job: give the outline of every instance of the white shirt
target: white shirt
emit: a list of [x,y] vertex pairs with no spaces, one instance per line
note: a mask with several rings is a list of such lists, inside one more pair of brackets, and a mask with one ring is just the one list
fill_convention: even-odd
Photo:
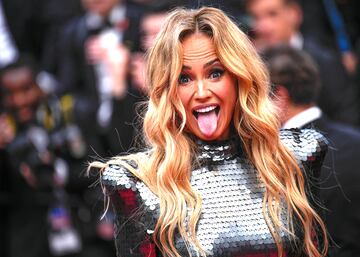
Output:
[[289,43],[291,47],[296,48],[294,49],[302,50],[303,48],[304,43],[304,39],[302,35],[299,33],[295,33],[290,39]]
[[18,54],[18,52],[13,42],[12,37],[8,29],[5,19],[5,17],[2,6],[0,0],[0,68],[5,66],[12,62],[17,58]]
[[321,117],[322,116],[322,112],[320,108],[316,106],[312,107],[311,107],[300,113],[294,116],[287,121],[286,121],[282,127],[282,128],[287,129],[294,128],[298,128],[303,126]]
[[[97,113],[97,118],[98,124],[102,127],[106,128],[110,123],[113,112],[112,93],[113,80],[108,69],[106,65],[102,63],[98,63],[95,67],[95,71],[97,78],[97,87],[99,95],[100,103]],[[109,51],[113,48],[117,47],[118,43],[123,42],[124,31],[114,26],[114,27],[105,29],[98,34],[100,40],[100,44]],[[126,20],[126,9],[125,5],[116,5],[110,12],[108,16],[110,22],[114,25],[119,22]],[[88,12],[86,15],[86,24],[89,29],[95,29],[100,27],[104,21],[104,17],[102,17],[98,14]]]

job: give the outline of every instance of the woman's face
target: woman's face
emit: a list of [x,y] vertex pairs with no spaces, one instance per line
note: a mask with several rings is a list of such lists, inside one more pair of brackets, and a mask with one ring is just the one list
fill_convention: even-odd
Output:
[[217,56],[214,44],[208,36],[197,33],[186,37],[182,44],[184,50],[182,71],[178,80],[178,93],[186,112],[186,126],[188,130],[197,137],[207,141],[228,139],[230,132],[230,126],[234,110],[237,97],[236,80],[234,76],[221,64]]

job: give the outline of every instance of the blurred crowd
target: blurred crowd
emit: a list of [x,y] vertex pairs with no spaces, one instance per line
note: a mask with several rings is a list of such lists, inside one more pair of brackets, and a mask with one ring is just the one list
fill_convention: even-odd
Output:
[[[146,52],[151,46],[166,17],[168,11],[178,6],[194,8],[206,5],[220,8],[232,16],[251,39],[269,67],[274,98],[280,110],[283,127],[317,127],[329,138],[331,149],[324,166],[321,186],[324,190],[323,201],[327,211],[325,217],[334,246],[332,256],[351,256],[360,250],[357,241],[360,237],[360,191],[357,185],[360,180],[360,130],[360,2],[355,0],[231,0],[218,1],[132,0],[0,0],[0,207],[0,256],[9,257],[85,256],[114,257],[112,215],[110,211],[102,218],[104,209],[101,189],[94,174],[86,174],[87,161],[110,157],[128,151],[142,142],[140,137],[142,104],[147,98],[147,88],[144,73],[146,69]],[[301,112],[306,121],[298,122]]]

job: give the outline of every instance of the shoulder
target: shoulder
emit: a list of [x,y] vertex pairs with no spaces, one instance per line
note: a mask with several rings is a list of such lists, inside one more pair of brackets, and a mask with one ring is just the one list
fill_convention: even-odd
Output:
[[280,131],[280,138],[283,143],[288,149],[292,151],[299,162],[311,162],[318,161],[322,162],[323,158],[324,158],[328,148],[328,140],[319,132],[313,129],[285,129]]
[[148,158],[148,152],[142,152],[130,156],[133,157],[115,158],[108,162],[101,175],[101,182],[105,187],[109,194],[109,190],[116,189],[131,189],[135,192],[136,183],[140,181],[138,177],[133,174],[140,174],[140,170],[137,163],[145,158]]
[[306,51],[316,59],[316,61],[321,62],[339,63],[340,61],[340,57],[337,53],[336,51],[329,47],[325,47],[316,40],[311,39],[313,38],[305,37],[304,40],[304,50]]
[[334,165],[339,168],[355,166],[360,162],[359,156],[360,142],[360,129],[356,127],[350,126],[346,124],[332,122],[328,122],[322,128],[325,134],[329,141],[329,150],[326,162],[326,166],[332,167],[331,170],[334,170]]
[[144,9],[141,5],[134,3],[128,3],[130,2],[126,3],[126,13],[127,17],[131,19],[135,19],[139,20],[138,18],[143,16],[144,14]]
[[[280,138],[285,145],[295,150],[304,151],[325,150],[327,149],[328,141],[324,135],[318,131],[314,129],[294,129],[280,129]],[[320,149],[316,149],[316,147],[320,147]]]
[[78,33],[79,29],[83,29],[86,28],[85,17],[86,16],[78,16],[76,17],[75,17],[65,23],[63,31],[63,36],[72,36],[77,33]]
[[136,154],[129,157],[115,159],[109,162],[107,166],[103,171],[101,177],[101,182],[105,195],[108,196],[110,201],[115,208],[118,213],[118,211],[126,216],[131,216],[131,213],[135,213],[139,206],[144,210],[151,211],[155,210],[157,205],[159,204],[159,199],[141,178],[145,178],[143,171],[139,168],[146,162],[144,158],[148,159],[149,152],[144,153]]
[[120,188],[129,189],[135,185],[137,179],[136,178],[126,165],[127,161],[123,161],[121,162],[112,164],[108,164],[106,168],[104,170],[101,176],[101,181],[103,185],[110,187],[115,187]]
[[360,143],[360,130],[358,127],[354,127],[350,125],[341,123],[333,122],[329,123],[326,129],[327,129],[326,133],[327,132],[330,138],[336,137],[341,138],[346,141],[347,140],[354,143],[354,144],[359,143]]
[[61,32],[61,37],[59,43],[62,48],[64,47],[71,48],[69,49],[76,47],[82,47],[82,43],[85,39],[87,35],[88,31],[86,26],[85,17],[86,16],[79,16],[72,19],[65,24]]

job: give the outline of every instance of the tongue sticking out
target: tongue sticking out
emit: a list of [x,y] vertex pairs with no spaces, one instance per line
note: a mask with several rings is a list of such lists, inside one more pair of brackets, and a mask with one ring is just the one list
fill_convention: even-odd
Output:
[[216,113],[214,109],[213,111],[205,113],[198,113],[198,119],[197,117],[198,125],[200,130],[204,135],[209,137],[210,136],[214,133],[217,127],[217,120],[218,118]]

